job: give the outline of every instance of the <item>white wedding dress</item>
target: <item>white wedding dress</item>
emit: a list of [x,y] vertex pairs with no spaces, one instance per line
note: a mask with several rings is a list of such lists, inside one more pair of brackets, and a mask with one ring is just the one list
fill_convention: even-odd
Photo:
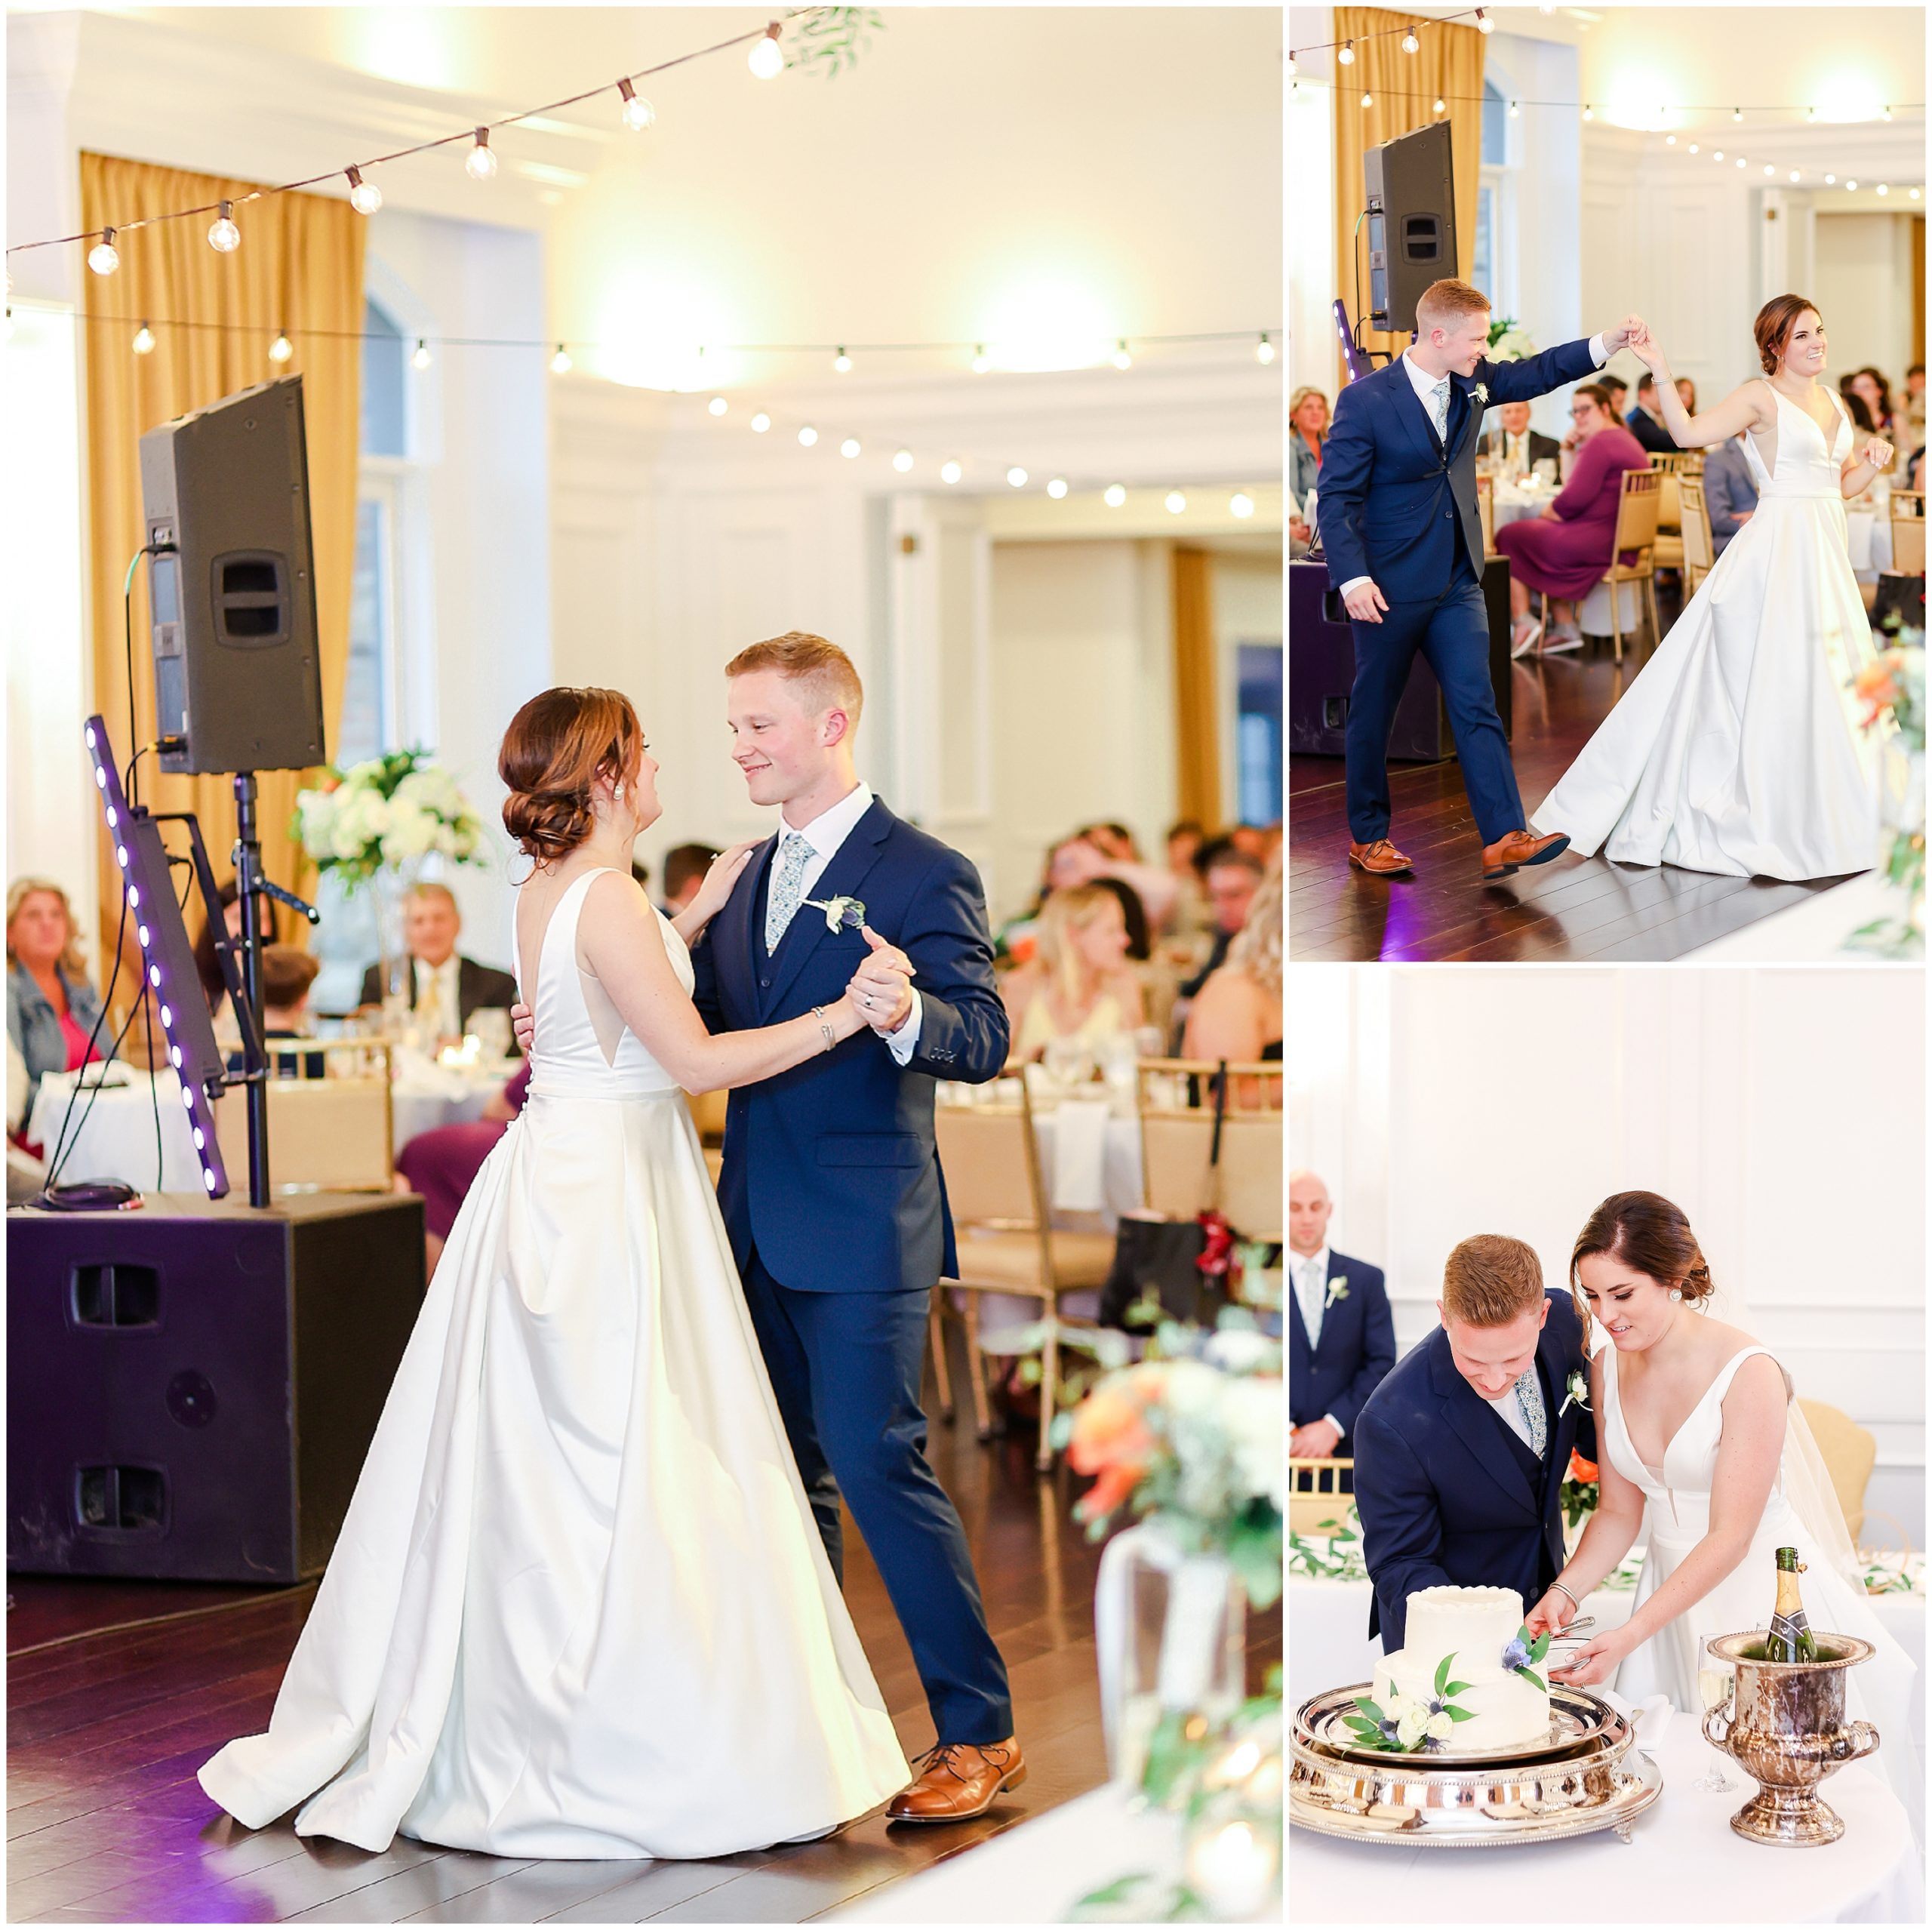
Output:
[[[230,1742],[199,1771],[207,1793],[247,1826],[261,1827],[300,1802],[295,1829],[380,1851],[398,1833],[452,1848],[532,1858],[710,1858],[827,1830],[888,1799],[912,1775],[829,1565],[775,1405],[695,1131],[681,1094],[578,962],[575,927],[593,870],[562,893],[539,946],[534,999],[539,1045],[528,1104],[488,1158],[449,1236],[266,1733]],[[689,953],[666,921],[663,939],[688,991]]]
[[[1706,1637],[1769,1628],[1776,1599],[1775,1551],[1792,1546],[1805,1565],[1800,1593],[1811,1630],[1852,1635],[1873,1644],[1874,1655],[1847,1674],[1847,1716],[1874,1721],[1882,1739],[1875,1762],[1900,1791],[1916,1793],[1909,1725],[1918,1672],[1909,1657],[1879,1622],[1864,1592],[1841,1510],[1786,1375],[1787,1416],[1780,1469],[1747,1550],[1737,1566],[1700,1599],[1623,1659],[1614,1681],[1617,1692],[1632,1702],[1660,1693],[1678,1709],[1702,1715],[1697,1679],[1700,1642]],[[1666,1447],[1661,1467],[1640,1461],[1621,1411],[1614,1347],[1600,1353],[1603,1386],[1599,1448],[1645,1497],[1645,1554],[1632,1611],[1642,1606],[1709,1531],[1712,1482],[1718,1462],[1724,1399],[1737,1369],[1748,1358],[1770,1351],[1755,1344],[1741,1350],[1727,1362]]]
[[1779,415],[1774,470],[1767,472],[1754,436],[1746,436],[1746,456],[1760,491],[1756,510],[1725,549],[1657,650],[1531,820],[1538,833],[1567,832],[1574,851],[1625,863],[1798,881],[1868,871],[1877,860],[1880,830],[1877,733],[1860,730],[1851,682],[1874,655],[1870,626],[1850,562],[1839,468],[1850,447],[1850,427],[1840,400],[1827,389],[1838,415],[1829,439],[1807,412],[1770,387]]

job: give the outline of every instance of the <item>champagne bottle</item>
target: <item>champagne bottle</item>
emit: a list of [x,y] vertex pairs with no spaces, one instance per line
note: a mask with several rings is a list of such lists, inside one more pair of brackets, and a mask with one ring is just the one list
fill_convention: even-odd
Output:
[[1817,1661],[1819,1651],[1801,1603],[1798,1576],[1804,1569],[1794,1547],[1781,1547],[1776,1551],[1777,1593],[1774,1611],[1766,1642],[1766,1658],[1774,1662],[1794,1663]]

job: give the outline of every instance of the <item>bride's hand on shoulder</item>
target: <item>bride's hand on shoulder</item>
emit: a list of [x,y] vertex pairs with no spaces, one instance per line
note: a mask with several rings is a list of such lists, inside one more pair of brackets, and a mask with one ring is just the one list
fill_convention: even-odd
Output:
[[702,923],[707,923],[724,909],[752,854],[764,840],[758,839],[736,842],[721,851],[710,865],[697,893],[686,909]]

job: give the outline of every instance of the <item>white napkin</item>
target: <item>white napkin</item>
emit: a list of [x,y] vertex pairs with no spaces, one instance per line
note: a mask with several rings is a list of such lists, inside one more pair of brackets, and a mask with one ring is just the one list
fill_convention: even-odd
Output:
[[1105,1210],[1104,1171],[1106,1129],[1112,1109],[1107,1100],[1063,1099],[1053,1113],[1054,1167],[1053,1204],[1057,1211],[1097,1213]]
[[1650,1695],[1634,1704],[1613,1691],[1599,1687],[1594,1691],[1632,1724],[1638,1746],[1647,1754],[1657,1750],[1677,1711],[1667,1696],[1660,1693]]

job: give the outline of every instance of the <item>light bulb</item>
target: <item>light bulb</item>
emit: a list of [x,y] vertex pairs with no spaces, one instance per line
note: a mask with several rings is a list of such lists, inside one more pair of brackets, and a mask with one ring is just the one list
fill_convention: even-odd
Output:
[[1776,171],[1774,164],[1764,164],[1763,169],[1764,174],[1767,177],[1774,176]]
[[961,479],[963,472],[961,466],[958,461],[949,460],[943,463],[940,472],[942,481],[949,485],[956,485]]
[[1509,118],[1520,118],[1520,102],[1512,100],[1510,104],[1509,111]]
[[1694,155],[1700,152],[1700,145],[1696,143],[1692,143],[1688,145],[1687,151],[1689,154]]
[[620,115],[625,125],[633,131],[641,131],[653,125],[657,117],[655,109],[648,99],[637,95],[629,78],[620,78],[617,85],[623,103]]
[[1294,54],[1291,51],[1287,57],[1287,72],[1291,79],[1298,73],[1298,66]]
[[1117,509],[1124,504],[1127,497],[1127,491],[1124,486],[1118,483],[1109,485],[1103,492],[1103,500],[1106,506]]
[[432,365],[432,357],[425,340],[418,337],[411,358],[412,367],[419,371],[427,369]]
[[1404,52],[1412,55],[1418,52],[1420,44],[1419,40],[1412,30],[1405,34],[1401,44]]
[[842,441],[840,445],[840,452],[843,457],[851,459],[857,457],[861,452],[861,444],[857,438],[848,437]]
[[903,473],[909,471],[914,466],[914,457],[911,450],[902,448],[895,452],[892,458],[892,466],[896,471]]
[[1858,186],[1858,183],[1855,178],[1847,180],[1846,184],[1848,192],[1856,191]]
[[479,126],[475,131],[474,145],[465,162],[466,171],[472,178],[478,181],[486,181],[494,177],[497,171],[497,157],[488,145],[488,128]]
[[1493,32],[1494,23],[1488,19],[1484,8],[1478,8],[1476,11],[1475,24],[1478,31],[1486,35]]
[[208,239],[211,246],[220,253],[232,252],[238,247],[241,238],[238,227],[232,218],[232,202],[223,200],[218,203],[217,217],[208,231]]
[[1064,478],[1057,477],[1050,479],[1046,487],[1048,496],[1056,500],[1063,499],[1069,493],[1069,484]]
[[1132,366],[1132,358],[1126,340],[1123,338],[1118,343],[1112,359],[1112,365],[1117,370],[1125,371]]
[[991,365],[984,343],[976,344],[971,365],[972,371],[975,374],[983,374],[989,371]]
[[767,432],[771,426],[771,420],[768,414],[759,411],[751,418],[750,426],[753,432],[761,434]]
[[1734,123],[1741,123],[1743,118],[1741,108],[1734,108],[1732,118]]
[[364,180],[359,168],[352,165],[346,171],[350,185],[349,202],[355,210],[366,216],[372,215],[383,205],[383,197],[380,189]]
[[1179,514],[1183,512],[1187,506],[1186,496],[1180,490],[1174,490],[1168,493],[1164,500],[1165,506],[1171,513]]
[[708,405],[708,412],[715,417],[722,417],[728,412],[728,405],[727,399],[721,396],[712,397]]
[[1441,97],[1438,97],[1434,103],[1433,112],[1438,115],[1446,112],[1446,103]]
[[1808,106],[1806,111],[1807,122],[1815,122],[1817,110],[1815,106]]
[[88,268],[97,275],[106,276],[113,274],[119,265],[119,254],[115,243],[115,229],[111,226],[104,228],[101,241],[90,251],[87,258]]
[[1264,331],[1260,335],[1255,351],[1257,361],[1264,365],[1271,364],[1275,358],[1275,351],[1267,332]]
[[269,348],[268,353],[270,360],[278,364],[285,363],[292,358],[294,345],[284,331],[279,332]]
[[1352,40],[1344,42],[1337,56],[1338,64],[1346,66],[1355,63],[1355,57]]
[[1796,183],[1800,179],[1800,171],[1794,169],[1789,171],[1789,180],[1792,183]]
[[798,440],[801,445],[808,448],[814,446],[818,439],[818,432],[814,427],[808,424],[801,427],[798,432]]
[[1877,186],[1875,191],[1881,196],[1888,195],[1889,192],[1888,184],[1881,183]]
[[1836,178],[1835,174],[1828,173],[1824,178],[1827,185],[1836,185]]
[[1230,513],[1238,519],[1247,519],[1254,515],[1254,506],[1252,498],[1244,492],[1237,492],[1231,497],[1229,503]]
[[1885,105],[1882,109],[1882,119],[1888,122],[1893,119],[1893,111],[1890,105]]
[[1666,135],[1665,145],[1674,146],[1676,143],[1676,137],[1673,133]]
[[561,375],[569,371],[574,365],[564,344],[560,342],[551,361],[550,368],[553,374]]
[[1028,473],[1023,467],[1016,465],[1006,471],[1006,479],[1011,485],[1017,488],[1023,488],[1028,479]]
[[832,365],[835,371],[841,374],[850,371],[853,365],[850,357],[841,345],[837,350]]
[[1915,202],[1921,199],[1921,190],[1915,186],[1909,189],[1909,199]]
[[1745,157],[1740,156],[1736,160],[1735,165],[1740,169],[1743,168],[1746,165],[1746,160]]
[[1364,91],[1361,98],[1360,105],[1364,109],[1372,107],[1374,102],[1374,97],[1371,92]]
[[148,324],[144,322],[140,326],[133,339],[132,347],[135,354],[144,356],[152,352],[155,345],[155,338]]
[[1723,150],[1716,150],[1714,153],[1714,161],[1718,163],[1721,163],[1724,158]]
[[749,52],[748,62],[751,72],[761,80],[774,78],[784,69],[784,57],[779,38],[781,30],[780,23],[774,21],[769,25],[764,35],[752,45]]
[[1586,103],[1584,106],[1582,118],[1586,122],[1593,121],[1594,118],[1593,109],[1590,104]]

